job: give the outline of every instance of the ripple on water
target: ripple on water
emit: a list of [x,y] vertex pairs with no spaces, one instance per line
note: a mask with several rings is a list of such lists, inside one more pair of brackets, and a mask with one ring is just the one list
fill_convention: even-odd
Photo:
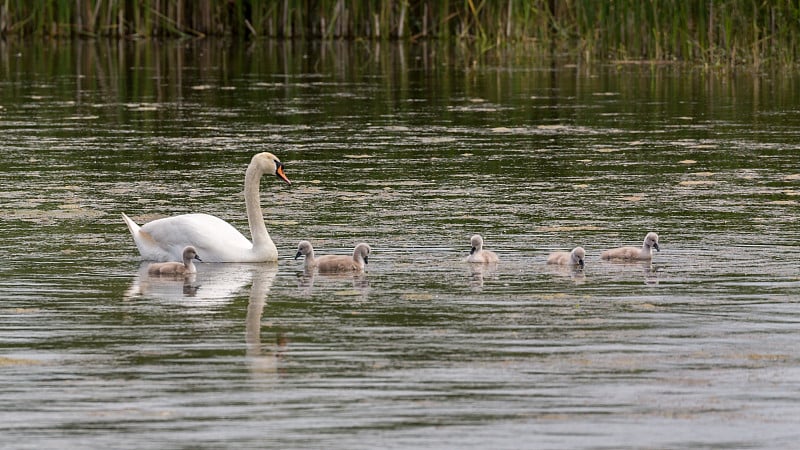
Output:
[[[287,48],[279,70],[272,75],[267,42],[253,42],[247,51],[263,57],[256,66],[238,67],[238,52],[226,56],[224,84],[198,69],[175,66],[185,90],[173,90],[170,75],[159,78],[158,92],[138,88],[135,75],[122,100],[101,73],[87,72],[79,88],[72,77],[3,90],[0,153],[0,247],[1,387],[3,437],[36,446],[136,447],[247,446],[359,448],[367,446],[442,447],[585,446],[589,435],[594,446],[685,446],[786,447],[795,444],[797,409],[797,191],[796,128],[776,95],[743,108],[733,107],[747,92],[686,100],[665,91],[698,81],[689,72],[668,86],[619,68],[585,77],[572,68],[492,74],[476,71],[468,83],[441,84],[454,77],[420,77],[416,67],[395,86],[369,59],[340,72],[318,52]],[[247,234],[242,182],[247,161],[257,151],[272,151],[284,161],[292,187],[267,176],[261,183],[264,218],[282,257],[277,265],[199,264],[199,273],[188,278],[151,278],[118,214],[123,211],[140,221],[197,210],[220,216]],[[311,239],[322,253],[348,254],[357,242],[368,241],[374,250],[365,274],[332,276],[305,273],[293,254],[300,239]],[[649,230],[659,232],[662,247],[651,263],[622,264],[599,260],[603,248],[639,244]],[[578,245],[587,248],[587,267],[581,271],[545,265],[546,254]],[[473,233],[480,233],[502,260],[496,267],[464,263]],[[321,73],[294,73],[293,61],[312,61]],[[767,129],[753,122],[753,107],[771,118]],[[220,55],[212,49],[201,53],[214,62]],[[94,61],[85,67],[116,67]]]

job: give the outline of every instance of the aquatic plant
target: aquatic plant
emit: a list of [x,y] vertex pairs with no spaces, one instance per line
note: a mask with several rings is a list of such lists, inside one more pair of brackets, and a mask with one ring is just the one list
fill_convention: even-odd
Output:
[[508,0],[493,2],[481,0],[266,0],[142,0],[135,2],[116,0],[4,0],[0,6],[0,33],[5,36],[90,37],[184,37],[213,36],[321,39],[401,39],[414,41],[422,39],[467,40],[486,48],[509,42],[526,42],[558,52],[580,52],[584,57],[605,60],[693,61],[711,65],[747,64],[757,66],[767,63],[792,64],[797,63],[800,32],[800,5],[795,1],[712,0],[700,1],[670,0],[608,0]]

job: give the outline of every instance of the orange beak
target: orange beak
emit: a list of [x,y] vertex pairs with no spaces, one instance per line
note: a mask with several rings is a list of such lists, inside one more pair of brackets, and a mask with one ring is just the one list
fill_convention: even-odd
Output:
[[285,182],[290,185],[292,184],[290,180],[287,177],[284,172],[284,168],[283,164],[278,164],[276,171],[276,176]]

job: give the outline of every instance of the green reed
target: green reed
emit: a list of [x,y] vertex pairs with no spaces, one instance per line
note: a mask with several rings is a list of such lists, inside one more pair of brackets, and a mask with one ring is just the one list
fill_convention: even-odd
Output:
[[224,0],[0,0],[0,33],[4,36],[91,37],[188,37],[215,36],[320,39],[400,39],[414,41],[422,39],[458,40],[477,43],[481,49],[511,42],[526,42],[560,52],[578,52],[587,58],[606,60],[692,61],[710,65],[748,64],[758,66],[766,63],[793,64],[798,63],[798,38],[800,34],[800,4],[795,0],[646,0]]

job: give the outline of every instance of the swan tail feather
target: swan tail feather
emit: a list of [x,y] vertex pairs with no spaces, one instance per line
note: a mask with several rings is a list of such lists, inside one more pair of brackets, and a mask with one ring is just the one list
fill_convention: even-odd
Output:
[[[182,240],[178,242],[164,242],[158,237],[158,233],[152,234],[153,229],[150,225],[155,222],[151,222],[143,227],[138,225],[129,217],[122,212],[122,216],[132,235],[135,244],[141,256],[141,260],[166,261],[178,261],[182,259],[182,251],[186,245],[193,245],[198,246],[199,244],[190,241]],[[209,255],[209,261],[213,261],[213,257]],[[204,249],[201,246],[201,253]]]
[[131,234],[135,236],[139,231],[140,230],[140,226],[138,225],[130,218],[124,213],[122,213],[122,217],[131,233]]

